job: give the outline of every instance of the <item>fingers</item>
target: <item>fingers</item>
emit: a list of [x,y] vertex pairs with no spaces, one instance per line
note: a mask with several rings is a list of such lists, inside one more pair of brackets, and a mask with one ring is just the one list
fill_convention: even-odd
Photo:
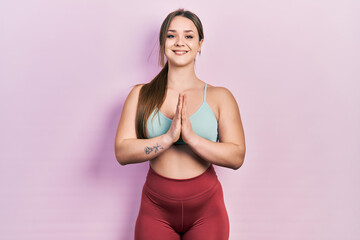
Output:
[[179,94],[179,101],[180,109],[182,109],[183,103],[183,95],[181,94]]
[[179,120],[180,119],[182,108],[182,96],[183,95],[179,94],[178,101],[178,106],[176,112],[176,116]]
[[182,114],[181,115],[183,120],[187,119],[186,118],[186,99],[184,94],[183,98],[183,102],[182,100],[183,104],[182,108],[181,111],[182,109]]
[[180,100],[179,102],[180,97],[179,95],[178,100],[178,101],[176,109],[175,116],[177,116],[179,109]]

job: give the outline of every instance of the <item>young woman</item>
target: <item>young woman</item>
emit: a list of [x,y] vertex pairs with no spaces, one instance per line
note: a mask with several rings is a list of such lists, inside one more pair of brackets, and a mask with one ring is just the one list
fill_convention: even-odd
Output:
[[[141,203],[135,227],[135,240],[226,240],[229,236],[229,220],[223,197],[222,187],[217,177],[213,164],[236,170],[242,166],[245,155],[245,142],[243,129],[237,102],[229,90],[223,87],[216,87],[208,84],[197,77],[194,70],[196,55],[201,53],[201,48],[204,38],[201,20],[193,12],[179,9],[168,15],[162,24],[160,32],[160,63],[163,69],[151,82],[134,86],[127,98],[124,105],[116,134],[115,149],[116,158],[121,165],[131,164],[149,161],[149,169],[142,192]],[[164,65],[164,54],[167,60]]]

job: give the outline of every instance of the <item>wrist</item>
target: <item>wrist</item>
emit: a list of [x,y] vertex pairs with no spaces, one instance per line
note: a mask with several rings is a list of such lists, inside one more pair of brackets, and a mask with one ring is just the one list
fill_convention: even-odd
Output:
[[163,140],[166,145],[170,145],[173,144],[173,141],[171,137],[168,133],[167,133],[163,135]]
[[196,134],[194,134],[193,137],[191,137],[188,143],[191,147],[196,147],[197,143],[198,144],[201,137],[200,137]]

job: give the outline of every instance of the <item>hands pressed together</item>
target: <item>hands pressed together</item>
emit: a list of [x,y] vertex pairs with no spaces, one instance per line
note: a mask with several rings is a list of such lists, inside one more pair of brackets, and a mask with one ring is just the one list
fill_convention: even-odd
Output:
[[187,113],[186,104],[186,99],[185,95],[181,94],[179,94],[177,107],[175,115],[173,119],[170,127],[167,133],[165,133],[169,135],[173,142],[177,142],[180,137],[180,133],[182,138],[182,139],[185,143],[189,143],[190,139],[191,139],[196,136],[196,133],[193,131],[189,117]]

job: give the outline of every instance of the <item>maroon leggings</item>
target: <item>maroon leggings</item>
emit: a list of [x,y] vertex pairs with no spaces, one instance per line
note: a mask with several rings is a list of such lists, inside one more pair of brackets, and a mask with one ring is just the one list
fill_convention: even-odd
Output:
[[155,172],[150,166],[142,192],[140,208],[135,227],[135,240],[205,240],[228,240],[229,236],[229,221],[223,197],[223,192],[222,187],[218,179],[212,163],[209,168],[203,173],[195,177],[186,179],[174,179],[163,176]]

